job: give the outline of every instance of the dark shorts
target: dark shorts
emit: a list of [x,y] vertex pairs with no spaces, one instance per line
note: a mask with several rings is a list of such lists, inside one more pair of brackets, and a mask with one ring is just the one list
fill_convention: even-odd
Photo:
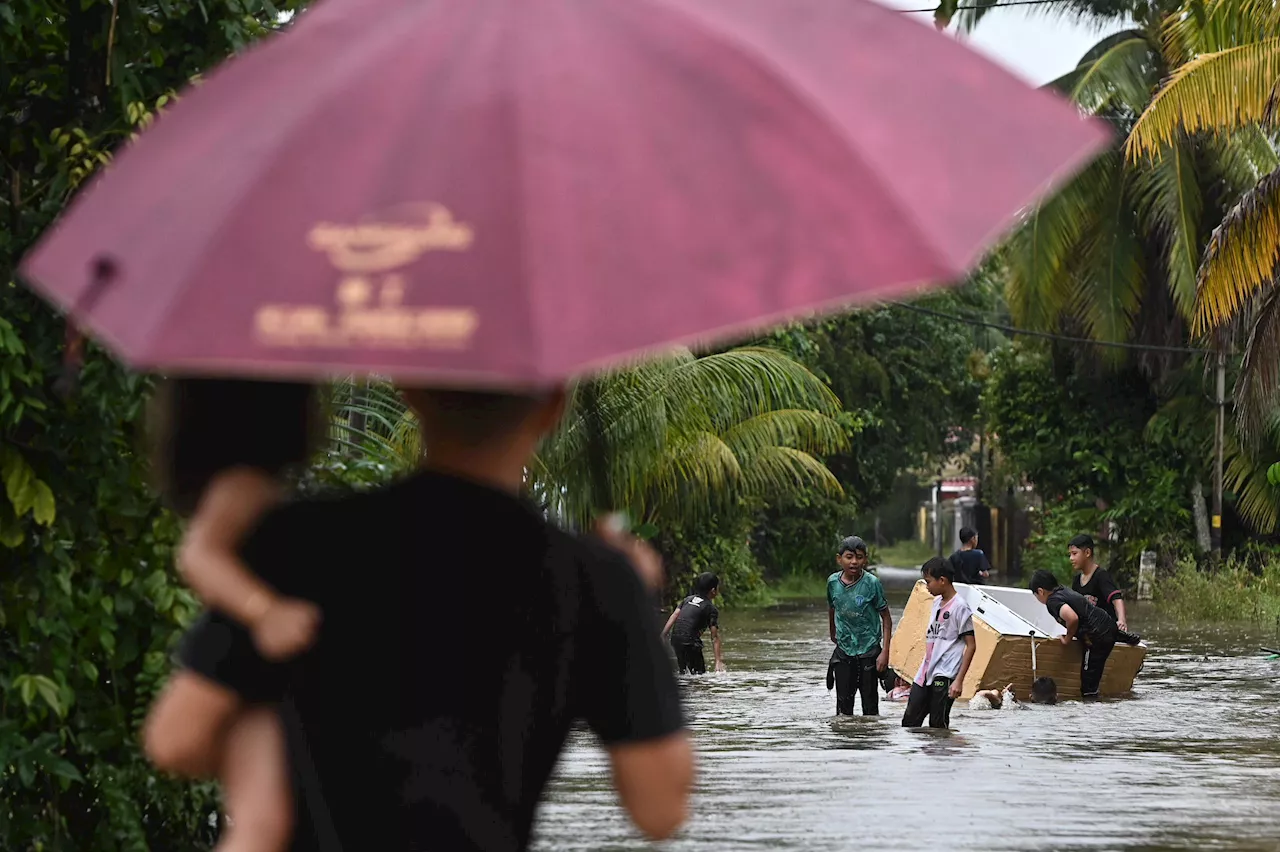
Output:
[[672,647],[676,657],[677,666],[680,673],[701,674],[706,673],[706,665],[702,646],[690,644],[677,644],[673,642]]
[[954,678],[936,677],[928,687],[912,683],[907,705],[902,721],[902,727],[922,727],[927,715],[929,728],[949,728],[949,713],[955,701],[948,694]]
[[862,715],[879,715],[878,705],[880,682],[876,663],[881,650],[878,646],[866,654],[856,657],[847,655],[837,647],[828,666],[833,677],[837,700],[837,715],[853,715],[855,698],[861,695]]

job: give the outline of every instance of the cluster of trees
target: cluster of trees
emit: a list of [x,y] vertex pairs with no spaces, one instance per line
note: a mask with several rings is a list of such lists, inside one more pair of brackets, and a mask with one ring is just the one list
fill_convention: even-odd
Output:
[[[1016,325],[1133,348],[1006,340],[940,316],[887,305],[785,329],[735,348],[679,352],[603,377],[575,401],[563,428],[529,471],[528,495],[572,524],[584,525],[600,499],[622,510],[663,550],[679,584],[702,569],[720,572],[729,603],[760,598],[769,577],[828,570],[834,543],[864,511],[882,503],[901,472],[935,470],[984,428],[996,448],[987,487],[1030,482],[1057,518],[1078,526],[1111,519],[1127,542],[1191,541],[1211,474],[1212,403],[1204,377],[1215,352],[1228,353],[1234,415],[1227,443],[1229,523],[1239,535],[1272,533],[1280,510],[1280,490],[1268,483],[1265,469],[1280,456],[1280,419],[1275,417],[1280,347],[1280,182],[1273,107],[1280,82],[1280,11],[1252,0],[1063,0],[1068,14],[1131,22],[1091,51],[1055,86],[1116,129],[1115,148],[1034,212],[970,284],[921,302],[945,314],[1008,315]],[[74,330],[13,281],[16,262],[89,174],[197,74],[274,27],[300,0],[23,2],[0,4],[0,551],[0,848],[155,850],[206,846],[214,835],[212,790],[154,776],[137,749],[137,730],[179,634],[199,608],[170,569],[179,523],[150,490],[141,434],[151,381],[123,370],[90,343],[77,361]],[[360,380],[329,389],[331,433],[303,487],[381,483],[415,465],[424,453],[410,416],[387,386]],[[949,0],[939,6],[939,20],[972,27],[994,4],[966,8]]]

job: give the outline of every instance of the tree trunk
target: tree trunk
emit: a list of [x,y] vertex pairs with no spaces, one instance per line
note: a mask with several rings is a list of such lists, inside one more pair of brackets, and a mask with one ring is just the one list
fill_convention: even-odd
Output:
[[1202,484],[1198,478],[1192,485],[1191,490],[1192,507],[1195,526],[1197,546],[1198,553],[1203,554],[1208,552],[1211,547],[1211,535],[1209,525],[1208,513]]

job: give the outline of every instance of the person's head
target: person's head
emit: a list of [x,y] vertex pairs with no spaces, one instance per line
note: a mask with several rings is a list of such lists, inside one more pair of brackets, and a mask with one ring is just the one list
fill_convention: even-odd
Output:
[[1038,678],[1032,683],[1030,697],[1032,703],[1053,705],[1057,703],[1057,688],[1054,678],[1043,676]]
[[401,388],[402,397],[417,415],[420,422],[429,462],[446,466],[464,456],[472,461],[479,457],[505,461],[509,467],[522,466],[545,436],[555,429],[564,411],[566,400],[566,389],[558,388],[520,393],[428,388]]
[[1043,570],[1035,571],[1027,587],[1042,604],[1048,602],[1049,595],[1061,585],[1051,571]]
[[695,580],[693,586],[693,593],[701,597],[709,599],[714,597],[718,594],[719,586],[719,580],[716,574],[710,572],[706,572],[699,575]]
[[859,536],[847,536],[840,544],[837,555],[837,562],[842,570],[850,571],[856,574],[861,574],[865,569],[868,563],[868,552],[866,543]]
[[1082,572],[1093,562],[1095,545],[1092,537],[1086,534],[1078,534],[1070,539],[1068,543],[1068,555],[1074,570]]
[[219,472],[235,466],[251,466],[275,477],[308,460],[319,426],[312,386],[304,384],[246,380],[181,378],[161,381],[148,405],[147,432],[154,484],[167,503],[182,515],[191,514],[208,482]]
[[978,532],[974,529],[970,527],[962,527],[959,532],[959,537],[962,547],[967,549],[976,548],[978,543]]
[[935,556],[924,563],[921,569],[921,573],[930,594],[936,596],[944,595],[953,588],[955,576],[955,568],[950,560]]

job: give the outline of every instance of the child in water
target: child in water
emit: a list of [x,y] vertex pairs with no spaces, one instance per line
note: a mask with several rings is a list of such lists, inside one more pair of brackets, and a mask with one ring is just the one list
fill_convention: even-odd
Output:
[[719,583],[717,575],[707,572],[698,576],[694,584],[693,593],[682,600],[671,614],[662,631],[662,637],[669,640],[676,657],[678,669],[681,674],[705,674],[706,666],[701,635],[703,631],[709,629],[713,644],[715,673],[725,672],[718,626],[718,610],[712,601],[718,595]]
[[[289,465],[303,463],[308,456],[312,389],[305,385],[266,382],[182,379],[163,385],[155,400],[160,416],[157,467],[162,491],[177,511],[189,518],[176,561],[184,578],[206,607],[219,610],[248,628],[260,653],[268,660],[287,660],[313,643],[322,615],[313,603],[281,596],[246,568],[236,551],[261,518],[285,496],[280,478]],[[230,824],[217,846],[218,852],[276,852],[285,848],[292,834],[292,806],[282,729],[274,708],[254,707],[242,712],[229,730],[219,772]]]
[[1013,689],[1013,683],[1005,685],[1004,690],[988,689],[980,690],[975,693],[969,704],[969,710],[1011,709],[1017,706],[1017,702]]

